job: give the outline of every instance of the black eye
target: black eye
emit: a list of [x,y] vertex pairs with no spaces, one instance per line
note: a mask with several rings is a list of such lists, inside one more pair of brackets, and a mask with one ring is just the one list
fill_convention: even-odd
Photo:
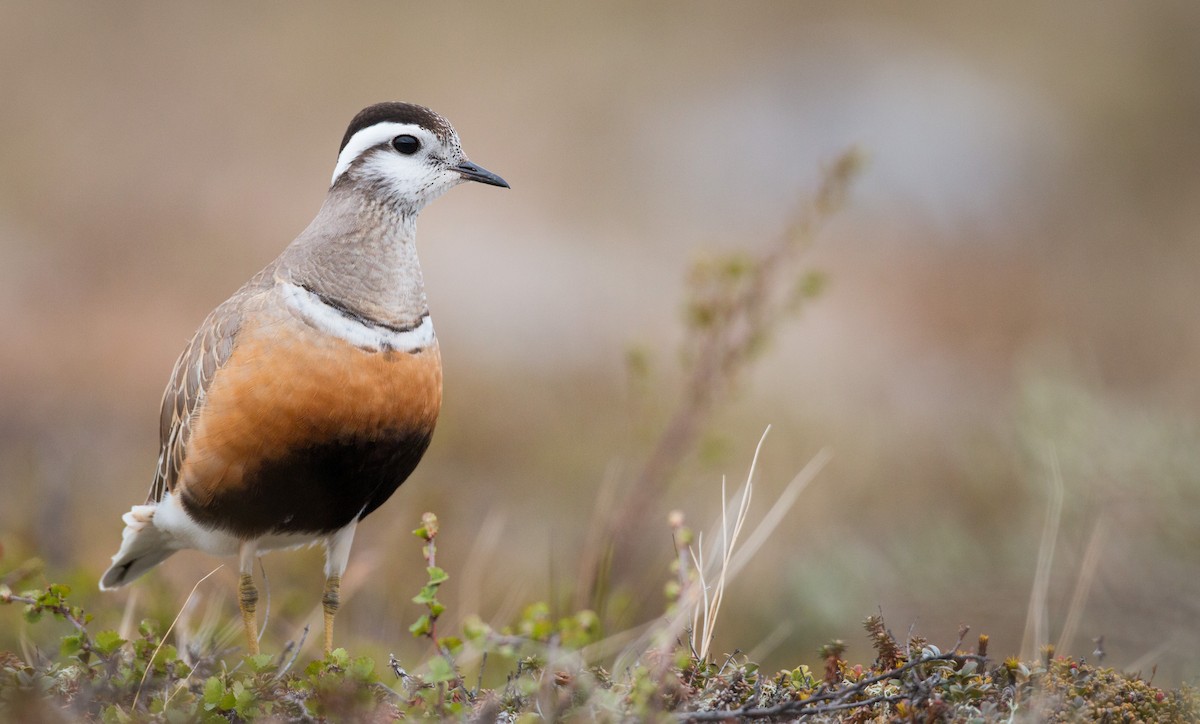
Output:
[[405,155],[411,155],[417,152],[420,147],[420,143],[418,139],[411,135],[406,134],[395,137],[392,141],[392,146],[399,152]]

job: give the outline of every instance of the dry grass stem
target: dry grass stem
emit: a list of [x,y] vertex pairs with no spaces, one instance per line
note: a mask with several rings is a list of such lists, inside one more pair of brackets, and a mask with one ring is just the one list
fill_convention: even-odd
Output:
[[748,538],[734,557],[730,565],[731,573],[736,574],[747,564],[766,542],[768,538],[795,504],[801,494],[832,458],[832,450],[823,447],[787,485],[762,520],[751,532]]
[[1072,643],[1092,585],[1100,558],[1100,553],[1108,526],[1108,519],[1102,517],[1094,524],[1084,555],[1073,592],[1064,626],[1056,645],[1056,651],[1067,653]]
[[1027,660],[1037,655],[1039,648],[1048,641],[1047,600],[1051,570],[1060,523],[1064,496],[1064,484],[1056,450],[1052,446],[1048,451],[1050,474],[1047,480],[1050,490],[1050,496],[1039,549],[1037,567],[1029,601],[1026,624],[1021,649],[1021,658]]
[[[613,670],[620,670],[642,657],[647,649],[654,646],[669,649],[687,632],[686,641],[697,658],[703,661],[709,657],[720,611],[729,585],[795,503],[799,494],[830,458],[828,451],[822,451],[792,480],[772,506],[763,521],[747,532],[745,526],[753,493],[753,479],[769,426],[758,442],[744,488],[734,496],[738,501],[738,508],[731,513],[723,480],[720,528],[707,538],[720,541],[718,549],[706,551],[703,535],[698,536],[695,545],[679,551],[681,568],[679,574],[681,588],[677,607],[672,614],[641,632],[616,659]],[[588,656],[613,645],[608,641],[589,646]],[[745,531],[746,544],[738,547]],[[687,561],[691,563],[691,573],[686,566]]]
[[[152,664],[186,609],[201,584],[224,567],[223,563],[212,570],[196,582],[170,625],[164,633],[148,661],[134,696],[132,708],[136,710],[138,701],[147,676],[152,669]],[[185,687],[187,679],[180,684]]]
[[[757,444],[731,530],[729,521],[725,479],[722,478],[721,533],[721,548],[716,580],[711,597],[708,593],[706,570],[703,564],[703,538],[698,539],[699,557],[695,559],[698,581],[703,600],[703,610],[697,610],[693,617],[692,646],[702,660],[707,660],[715,630],[716,623],[724,597],[727,582],[732,579],[730,568],[733,552],[742,531],[752,498],[754,475],[763,444],[770,430],[769,425]],[[702,620],[698,631],[696,624],[697,614]]]

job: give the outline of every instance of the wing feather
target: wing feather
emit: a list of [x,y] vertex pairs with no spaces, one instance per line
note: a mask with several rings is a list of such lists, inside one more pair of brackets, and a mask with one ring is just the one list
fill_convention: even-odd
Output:
[[187,451],[193,423],[203,405],[206,392],[232,354],[248,303],[273,283],[272,265],[258,274],[232,297],[212,311],[198,329],[177,360],[163,395],[160,414],[160,452],[156,472],[147,500],[149,504],[158,503],[167,492],[175,490]]

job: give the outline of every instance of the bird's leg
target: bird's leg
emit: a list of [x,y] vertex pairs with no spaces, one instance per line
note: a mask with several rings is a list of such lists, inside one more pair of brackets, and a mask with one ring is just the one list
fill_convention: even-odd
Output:
[[334,619],[340,602],[339,597],[340,575],[332,575],[327,578],[322,600],[324,615],[324,648],[326,656],[332,652],[333,630]]
[[247,650],[250,655],[258,655],[259,651],[256,612],[256,605],[258,598],[258,594],[253,577],[253,565],[256,558],[256,546],[254,541],[246,541],[241,544],[239,555],[240,560],[239,605],[247,639]]
[[326,563],[325,567],[326,583],[322,600],[324,616],[324,649],[327,656],[333,651],[333,630],[334,618],[340,604],[340,590],[341,578],[346,568],[350,550],[357,524],[357,519],[326,539]]

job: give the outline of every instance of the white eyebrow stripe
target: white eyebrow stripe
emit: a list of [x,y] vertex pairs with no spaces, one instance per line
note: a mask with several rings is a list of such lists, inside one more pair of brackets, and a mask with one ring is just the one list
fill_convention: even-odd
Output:
[[384,121],[362,129],[356,132],[350,139],[340,153],[332,176],[331,185],[343,174],[362,153],[371,148],[382,143],[388,142],[395,137],[404,133],[416,135],[415,131],[421,127],[410,124],[405,124],[388,121]]

